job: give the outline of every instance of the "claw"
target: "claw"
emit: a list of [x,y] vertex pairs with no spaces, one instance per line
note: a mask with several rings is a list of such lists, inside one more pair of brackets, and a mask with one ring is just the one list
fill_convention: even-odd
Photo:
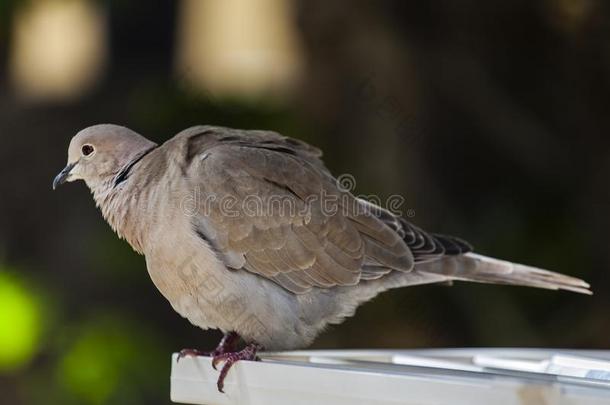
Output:
[[187,357],[208,356],[209,356],[211,352],[198,351],[200,350],[194,349],[182,349],[179,353],[176,360],[177,364],[182,358]]
[[218,355],[213,357],[212,362],[212,368],[215,370],[217,370],[217,366],[221,361],[225,360],[224,355],[225,354],[220,354]]

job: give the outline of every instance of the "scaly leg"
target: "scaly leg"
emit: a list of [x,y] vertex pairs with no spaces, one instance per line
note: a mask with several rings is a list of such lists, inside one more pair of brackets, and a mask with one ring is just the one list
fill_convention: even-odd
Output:
[[261,360],[257,356],[257,351],[262,350],[263,346],[256,343],[248,343],[244,349],[238,352],[227,352],[214,356],[212,363],[213,368],[216,369],[217,364],[223,361],[225,362],[221,370],[217,383],[217,387],[220,392],[224,393],[223,386],[224,388],[224,380],[229,370],[235,362],[242,360],[259,361]]

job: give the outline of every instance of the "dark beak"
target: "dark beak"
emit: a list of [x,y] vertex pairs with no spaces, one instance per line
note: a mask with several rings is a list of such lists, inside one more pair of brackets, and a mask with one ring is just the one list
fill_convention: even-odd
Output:
[[60,185],[64,183],[65,183],[69,176],[71,171],[74,167],[76,163],[72,163],[67,165],[54,179],[53,184],[53,190],[54,190]]

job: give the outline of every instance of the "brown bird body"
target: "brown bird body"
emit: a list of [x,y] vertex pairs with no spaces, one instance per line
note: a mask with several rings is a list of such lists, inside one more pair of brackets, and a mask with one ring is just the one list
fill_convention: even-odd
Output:
[[473,254],[468,244],[456,238],[427,233],[387,210],[357,198],[343,188],[324,166],[319,150],[302,142],[268,131],[249,131],[207,126],[190,127],[159,147],[124,126],[98,125],[83,130],[73,138],[69,150],[68,165],[56,179],[55,184],[81,179],[87,183],[104,217],[116,232],[146,258],[147,267],[154,284],[177,312],[202,329],[213,328],[240,335],[249,345],[240,357],[221,344],[214,354],[221,360],[228,360],[224,375],[233,362],[242,358],[254,358],[258,344],[270,350],[303,348],[310,344],[328,324],[336,324],[353,314],[358,306],[390,288],[459,280],[490,283],[511,284],[589,293],[588,284],[573,277]]

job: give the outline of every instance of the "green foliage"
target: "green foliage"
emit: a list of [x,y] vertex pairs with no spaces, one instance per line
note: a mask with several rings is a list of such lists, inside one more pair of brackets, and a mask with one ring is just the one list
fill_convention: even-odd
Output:
[[98,316],[76,329],[77,333],[58,365],[57,376],[61,386],[80,403],[86,403],[95,405],[109,403],[139,403],[144,395],[160,385],[155,376],[167,375],[168,370],[162,370],[167,356],[156,341],[153,333],[146,332],[144,328],[117,316]]
[[43,311],[40,301],[27,283],[14,274],[2,269],[0,273],[0,372],[4,373],[16,371],[28,364],[36,353],[39,347],[41,335]]

